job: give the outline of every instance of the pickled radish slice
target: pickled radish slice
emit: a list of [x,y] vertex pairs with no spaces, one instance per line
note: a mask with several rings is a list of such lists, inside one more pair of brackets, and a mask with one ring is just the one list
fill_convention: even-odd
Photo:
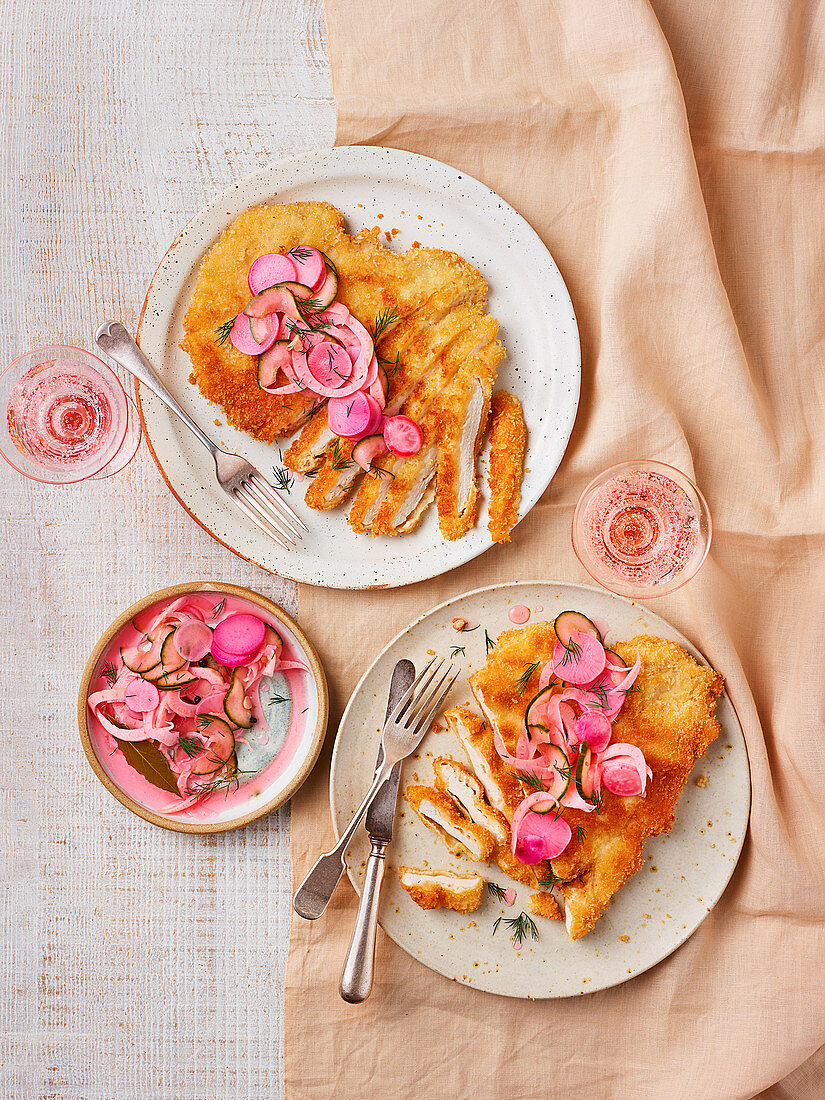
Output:
[[611,723],[604,713],[596,711],[587,711],[579,717],[575,724],[575,734],[580,742],[586,742],[594,752],[599,752],[606,748],[612,738],[612,728]]
[[517,827],[514,815],[513,828],[513,855],[522,862],[533,865],[544,860],[557,858],[567,847],[572,835],[570,826],[564,818],[550,814],[539,814],[528,811],[521,819]]
[[606,660],[605,651],[601,642],[595,636],[580,631],[576,631],[571,634],[566,646],[558,642],[554,649],[551,664],[554,672],[562,679],[574,685],[582,685],[591,683],[604,671]]
[[353,363],[345,348],[340,345],[327,341],[318,344],[312,349],[307,358],[307,362],[309,370],[313,376],[320,384],[329,388],[337,388],[345,384],[350,378],[353,368]]
[[385,418],[383,430],[384,438],[388,448],[394,454],[400,457],[410,457],[416,455],[421,449],[423,445],[423,433],[419,425],[404,414]]
[[152,712],[159,704],[160,697],[159,692],[154,684],[138,677],[133,680],[125,689],[124,700],[126,704],[133,712],[140,713]]
[[[264,642],[266,633],[266,624],[255,615],[241,613],[230,616],[218,623],[214,630],[211,649],[213,654],[220,663],[229,664],[222,658],[227,655],[237,659],[230,667],[235,667],[246,662],[256,654]],[[217,648],[223,656],[216,654]]]
[[263,353],[274,342],[276,333],[270,333],[269,342],[265,347],[258,343],[252,336],[250,325],[250,318],[242,313],[236,319],[229,337],[231,343],[238,351],[251,356],[257,356]]
[[328,423],[331,431],[342,437],[350,439],[360,439],[368,435],[374,434],[381,421],[383,415],[381,407],[375,399],[360,390],[347,397],[331,398],[327,406]]
[[179,626],[175,633],[175,646],[180,654],[188,661],[198,661],[204,657],[210,652],[212,640],[212,631],[206,624],[196,621],[190,621]]
[[626,797],[641,795],[644,791],[644,784],[635,765],[617,760],[606,763],[601,770],[601,776],[604,787],[613,794]]
[[254,297],[263,290],[281,283],[298,281],[296,267],[291,258],[282,254],[264,254],[256,259],[250,268],[248,276],[249,288]]
[[509,907],[513,905],[515,901],[517,896],[517,891],[513,888],[508,888],[505,892],[504,900],[505,904]]
[[291,249],[287,255],[296,270],[295,280],[313,290],[317,289],[324,282],[326,275],[326,266],[320,252],[314,248],[301,246]]

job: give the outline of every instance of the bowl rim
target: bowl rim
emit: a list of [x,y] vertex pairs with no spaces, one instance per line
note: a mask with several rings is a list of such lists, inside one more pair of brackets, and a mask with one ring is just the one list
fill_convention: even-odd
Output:
[[[294,618],[272,600],[248,588],[230,583],[204,580],[182,583],[164,588],[142,598],[121,613],[101,634],[84,667],[80,684],[77,713],[80,738],[88,762],[102,784],[121,804],[138,816],[157,826],[176,832],[207,834],[233,831],[266,816],[289,800],[309,776],[319,756],[326,736],[329,711],[329,692],[325,674],[316,650]],[[275,618],[280,620],[292,631],[306,653],[318,693],[318,715],[309,750],[296,774],[285,789],[267,803],[244,815],[227,821],[199,823],[176,821],[145,808],[119,787],[106,772],[98,758],[93,745],[87,719],[87,702],[93,673],[102,655],[116,634],[141,611],[162,600],[196,592],[213,592],[242,598],[260,607]]]

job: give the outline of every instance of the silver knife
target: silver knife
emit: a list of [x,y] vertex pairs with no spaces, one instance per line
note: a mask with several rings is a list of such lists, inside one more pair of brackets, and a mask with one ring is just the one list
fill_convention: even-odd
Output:
[[[377,793],[366,814],[365,825],[372,847],[366,866],[364,883],[354,930],[339,984],[340,996],[349,1003],[362,1003],[370,993],[373,982],[375,941],[380,892],[384,874],[386,849],[392,837],[402,764],[400,760]],[[401,660],[396,664],[392,677],[389,695],[388,714],[415,679],[415,668],[409,660]],[[383,748],[379,746],[376,773],[383,762]]]

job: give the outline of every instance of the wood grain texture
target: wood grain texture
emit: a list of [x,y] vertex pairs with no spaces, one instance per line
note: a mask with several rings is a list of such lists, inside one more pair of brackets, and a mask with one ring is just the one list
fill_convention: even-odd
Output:
[[[281,1095],[282,979],[287,947],[290,876],[286,810],[234,834],[201,837],[163,832],[127,813],[100,785],[83,757],[73,713],[78,681],[88,652],[105,625],[139,596],[177,581],[214,578],[248,585],[294,610],[295,587],[247,564],[212,541],[173,501],[143,444],[128,470],[107,480],[66,488],[39,486],[2,468],[3,581],[0,718],[3,741],[0,798],[3,940],[0,987],[0,1096],[1,1100],[235,1097],[267,1099]],[[146,286],[161,256],[183,224],[227,184],[276,158],[332,144],[334,125],[321,0],[151,0],[66,0],[59,4],[0,0],[0,111],[5,122],[0,152],[0,350],[3,362],[37,344],[66,342],[93,349],[93,333],[103,318],[118,317],[134,331]]]

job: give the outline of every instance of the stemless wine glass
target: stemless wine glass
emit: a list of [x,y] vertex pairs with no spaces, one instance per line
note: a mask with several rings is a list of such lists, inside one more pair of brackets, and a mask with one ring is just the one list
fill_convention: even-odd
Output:
[[658,461],[644,460],[619,463],[603,471],[584,490],[576,506],[572,527],[573,548],[582,565],[597,582],[614,593],[635,598],[653,598],[672,593],[692,578],[705,560],[711,543],[712,525],[707,503],[696,485],[679,470]]
[[70,484],[93,478],[103,478],[122,470],[136,453],[141,433],[137,411],[116,374],[100,359],[81,349],[57,345],[35,349],[16,358],[0,376],[0,407],[6,411],[0,431],[0,453],[12,467],[31,479],[50,484]]

